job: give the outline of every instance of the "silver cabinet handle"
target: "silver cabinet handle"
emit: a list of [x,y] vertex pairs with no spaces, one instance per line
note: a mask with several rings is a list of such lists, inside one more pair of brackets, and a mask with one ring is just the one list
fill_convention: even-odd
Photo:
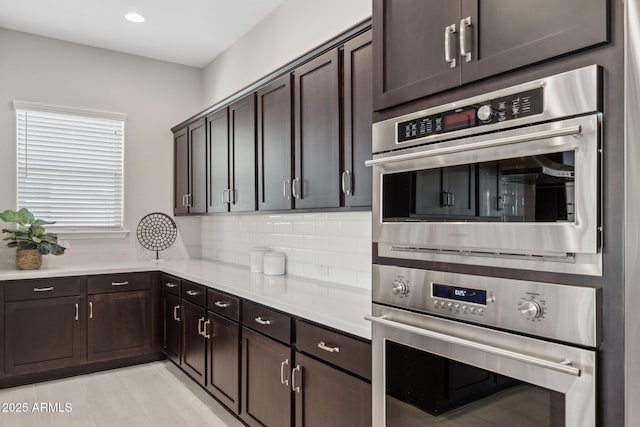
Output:
[[226,189],[222,191],[222,203],[228,203],[228,199],[227,195],[228,189],[227,191]]
[[203,329],[203,335],[206,339],[210,339],[211,338],[211,334],[208,333],[207,330],[208,325],[212,324],[210,319],[208,319],[204,322]]
[[347,196],[351,195],[351,180],[349,180],[349,188],[346,187],[346,177],[351,177],[351,172],[350,170],[346,170],[342,172],[341,177],[341,184],[342,192]]
[[179,308],[181,306],[177,305],[173,307],[173,316],[175,321],[180,321],[179,312],[178,314]]
[[463,18],[460,22],[460,33],[459,37],[460,49],[460,53],[461,57],[465,58],[466,63],[472,60],[471,52],[466,50],[466,27],[470,27],[472,24],[470,15],[469,17]]
[[36,288],[33,289],[34,292],[46,292],[53,291],[55,287],[51,286],[50,287]]
[[186,194],[182,196],[182,203],[183,207],[188,207],[187,198],[187,194]]
[[206,318],[202,317],[198,319],[198,334],[202,336],[204,336],[203,328],[203,324]]
[[289,359],[285,359],[281,364],[280,375],[280,380],[282,385],[289,386],[289,380],[284,378],[284,376],[285,366],[289,367]]
[[581,375],[581,369],[571,366],[570,361],[565,360],[558,362],[550,361],[536,357],[469,340],[452,336],[390,320],[386,318],[366,315],[365,319],[381,325],[393,328],[456,345],[511,359],[528,364],[537,366],[577,377]]
[[321,349],[330,353],[336,353],[340,352],[340,348],[336,346],[329,346],[323,341],[322,341],[317,344],[317,347]]
[[92,319],[93,317],[93,303],[91,302],[89,302],[89,319]]
[[188,290],[186,291],[187,295],[191,296],[195,296],[198,295],[198,292],[193,290]]
[[291,189],[292,195],[295,199],[299,199],[300,198],[300,194],[297,193],[296,188],[296,183],[300,181],[297,177],[292,180]]
[[290,181],[291,180],[287,179],[283,182],[283,198],[287,200],[290,200],[291,198],[287,193],[287,188],[290,187]]
[[444,43],[445,61],[450,64],[450,68],[456,68],[456,59],[452,57],[451,52],[451,34],[454,34],[456,31],[456,27],[455,23],[445,27],[444,39]]
[[112,282],[111,285],[114,286],[125,286],[129,284],[129,282],[128,281],[125,281],[121,282]]
[[213,304],[216,306],[221,308],[225,308],[229,307],[230,304],[226,302],[222,301],[217,301]]
[[263,325],[271,325],[272,323],[272,321],[267,319],[264,319],[260,316],[259,316],[254,319],[256,323]]
[[171,288],[175,288],[179,285],[172,283],[168,282],[164,285],[166,285],[166,287]]
[[79,319],[79,304],[77,303],[75,303],[75,321],[78,321]]
[[296,372],[301,373],[302,369],[300,365],[297,365],[292,371],[292,375],[291,380],[292,390],[297,393],[301,393],[302,384],[302,380],[300,378],[300,384],[297,386],[295,385],[296,381]]

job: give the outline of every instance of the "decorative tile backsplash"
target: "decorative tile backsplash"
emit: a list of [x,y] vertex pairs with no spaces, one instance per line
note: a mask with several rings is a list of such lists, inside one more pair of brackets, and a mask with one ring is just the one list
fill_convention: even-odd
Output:
[[212,216],[202,218],[201,231],[202,240],[201,249],[203,259],[219,261],[249,266],[250,260],[250,249],[255,246],[266,246],[286,254],[286,273],[293,275],[371,289],[371,212],[339,212],[335,213],[297,213],[274,215]]

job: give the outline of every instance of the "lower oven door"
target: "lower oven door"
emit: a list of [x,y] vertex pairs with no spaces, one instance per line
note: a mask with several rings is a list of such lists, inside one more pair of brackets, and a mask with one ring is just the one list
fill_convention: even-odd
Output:
[[415,313],[373,304],[373,316],[367,317],[373,322],[373,426],[401,427],[430,426],[464,427],[470,426],[514,427],[543,426],[588,427],[596,425],[595,406],[595,350],[583,349]]

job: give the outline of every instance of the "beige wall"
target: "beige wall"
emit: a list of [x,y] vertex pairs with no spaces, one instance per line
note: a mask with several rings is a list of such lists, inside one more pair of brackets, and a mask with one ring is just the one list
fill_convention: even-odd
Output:
[[266,18],[211,63],[203,69],[203,108],[213,105],[324,43],[358,23],[370,17],[372,12],[371,0],[287,0]]
[[[0,210],[15,208],[15,113],[10,102],[15,99],[50,104],[128,113],[125,141],[125,227],[132,232],[126,239],[110,239],[94,242],[73,239],[68,253],[61,257],[45,257],[45,262],[53,264],[111,260],[116,261],[144,258],[148,254],[137,246],[135,232],[139,218],[155,210],[172,214],[173,158],[171,126],[200,111],[201,70],[193,68],[60,41],[0,28]],[[10,253],[2,243],[0,251],[0,268],[14,265]],[[174,256],[184,255],[185,250],[180,241],[174,250]],[[183,227],[186,234],[194,234],[188,225]]]

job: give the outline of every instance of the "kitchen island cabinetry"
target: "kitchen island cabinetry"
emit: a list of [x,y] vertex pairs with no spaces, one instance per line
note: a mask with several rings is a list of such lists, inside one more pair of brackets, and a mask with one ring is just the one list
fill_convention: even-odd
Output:
[[181,362],[181,368],[202,385],[206,385],[206,340],[203,334],[204,324],[206,320],[205,297],[205,287],[188,281],[182,281],[181,298],[182,296],[180,315],[182,326],[181,337],[182,335]]
[[608,2],[596,0],[570,0],[559,3],[552,0],[535,0],[524,3],[492,0],[466,0],[442,2],[434,0],[373,0],[374,73],[374,109],[381,110],[467,83],[592,46],[608,42]]
[[4,332],[5,366],[5,375],[29,374],[78,365],[82,361],[83,325],[82,317],[84,313],[81,292],[84,278],[49,279],[8,282],[4,284],[5,292],[5,328]]

